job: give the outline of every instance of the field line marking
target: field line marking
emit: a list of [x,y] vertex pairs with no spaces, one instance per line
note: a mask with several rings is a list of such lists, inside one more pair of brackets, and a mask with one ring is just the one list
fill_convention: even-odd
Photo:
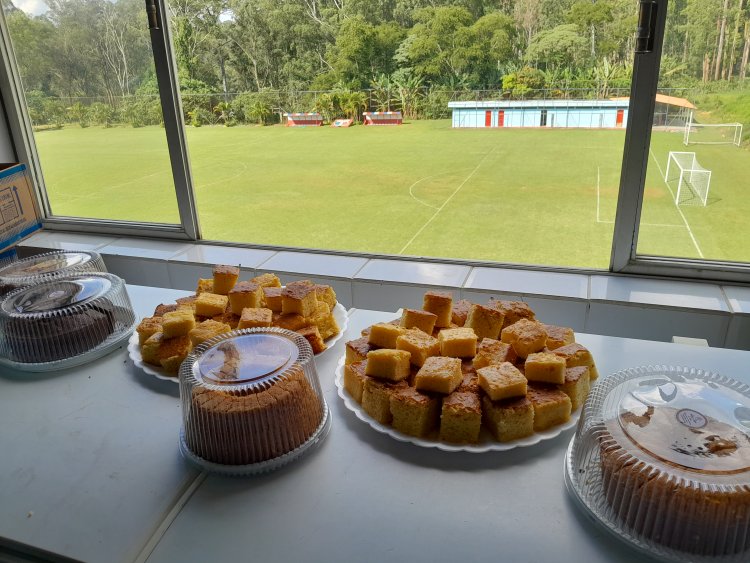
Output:
[[409,193],[410,197],[419,203],[424,205],[433,209],[438,209],[437,207],[427,203],[416,197],[413,193],[412,189],[418,184],[423,181],[434,177],[439,174],[434,174],[436,175],[427,176],[419,179],[412,184],[409,188]]
[[[672,202],[674,202],[676,208],[684,223],[690,237],[698,253],[700,258],[705,258],[685,216],[679,206],[675,201],[676,197],[671,187],[665,179],[665,183],[672,197]],[[661,167],[652,150],[649,146],[649,152],[655,163],[659,171],[662,178],[664,178],[664,172]]]
[[490,154],[494,151],[496,147],[492,147],[482,158],[476,166],[454,191],[436,211],[404,246],[399,252],[398,255],[402,254],[446,206],[468,181],[474,175]]

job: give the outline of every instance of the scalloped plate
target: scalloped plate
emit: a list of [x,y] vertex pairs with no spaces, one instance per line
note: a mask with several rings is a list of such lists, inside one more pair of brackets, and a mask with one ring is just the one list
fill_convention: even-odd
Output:
[[479,444],[451,444],[443,442],[418,438],[401,433],[389,426],[384,425],[371,418],[344,388],[343,379],[343,370],[346,356],[342,356],[338,363],[335,375],[335,382],[339,395],[347,408],[351,411],[362,421],[378,432],[385,434],[398,441],[410,443],[421,447],[436,448],[444,451],[453,452],[483,453],[491,451],[505,451],[520,447],[532,446],[541,442],[555,438],[563,432],[576,426],[581,413],[581,407],[572,413],[569,421],[545,431],[535,433],[531,436],[505,443],[495,441],[487,430],[483,427],[480,436]]

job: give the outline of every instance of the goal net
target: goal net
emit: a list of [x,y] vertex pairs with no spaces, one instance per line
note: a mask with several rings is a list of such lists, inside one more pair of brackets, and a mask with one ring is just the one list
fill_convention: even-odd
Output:
[[711,179],[711,171],[702,167],[698,162],[694,152],[678,152],[670,151],[665,176],[665,181],[669,186],[671,182],[677,182],[675,201],[676,205],[695,205],[706,206],[707,202]]
[[699,144],[711,144],[715,145],[726,144],[731,144],[737,146],[741,145],[743,127],[741,123],[707,124],[698,124],[693,121],[693,117],[691,113],[685,125],[684,131],[683,142],[685,146]]

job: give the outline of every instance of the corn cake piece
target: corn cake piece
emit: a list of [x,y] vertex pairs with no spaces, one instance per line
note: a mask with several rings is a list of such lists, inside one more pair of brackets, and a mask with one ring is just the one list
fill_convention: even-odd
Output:
[[427,358],[433,356],[438,356],[440,353],[440,345],[437,339],[419,330],[408,330],[397,338],[396,343],[396,348],[410,352],[410,362],[416,366],[421,367]]
[[586,366],[578,366],[580,367],[567,368],[565,372],[565,379],[563,384],[558,385],[558,389],[564,392],[569,398],[571,402],[571,407],[573,411],[584,404],[590,389],[590,381],[589,368]]
[[178,309],[189,309],[194,312],[195,307],[195,303],[198,297],[194,295],[190,296],[176,299],[176,304]]
[[178,307],[177,304],[161,304],[156,307],[152,316],[157,317],[162,317],[165,313],[169,312],[176,311]]
[[213,288],[213,279],[211,278],[205,279],[207,278],[199,278],[197,284],[196,295],[200,295],[202,293],[214,293]]
[[281,281],[275,274],[271,273],[266,273],[249,280],[263,287],[282,287]]
[[489,366],[482,368],[477,371],[480,386],[490,398],[494,401],[521,396],[525,396],[527,391],[527,379],[517,368],[508,362],[502,364]]
[[310,317],[308,317],[309,324],[317,326],[324,340],[336,335],[341,331],[328,304],[318,300],[315,313]]
[[178,310],[166,313],[162,318],[162,330],[164,334],[164,338],[173,338],[179,336],[186,336],[195,326],[195,318],[192,309],[178,309]]
[[153,365],[160,366],[160,361],[158,355],[159,348],[163,339],[163,333],[159,330],[147,338],[141,346],[141,355],[144,362]]
[[441,403],[439,397],[420,392],[412,387],[406,387],[392,393],[390,397],[390,408],[392,416],[392,426],[398,431],[408,435],[419,437],[425,437],[438,426],[439,422]]
[[324,301],[332,311],[337,303],[337,298],[334,289],[329,285],[315,284],[315,289],[318,301]]
[[480,340],[484,338],[498,339],[503,325],[504,317],[503,313],[495,309],[476,304],[473,304],[463,327],[472,328],[477,336]]
[[211,319],[199,323],[195,328],[190,331],[188,335],[190,339],[192,346],[195,347],[204,342],[220,334],[231,331],[231,327],[225,323]]
[[501,342],[510,343],[518,357],[525,359],[529,354],[540,351],[544,348],[546,341],[546,333],[540,323],[526,319],[522,319],[517,322],[503,329],[501,333]]
[[272,318],[272,326],[294,331],[298,330],[309,324],[305,318],[298,314],[287,314],[273,313]]
[[177,369],[189,352],[191,348],[190,340],[188,336],[180,336],[172,338],[165,338],[160,331],[151,336],[145,343],[141,351],[144,362],[154,365],[159,366],[172,373],[176,373]]
[[368,341],[371,345],[383,348],[388,348],[395,349],[397,344],[397,338],[406,332],[404,328],[389,323],[379,323],[371,326]]
[[524,365],[525,369],[525,377],[530,381],[555,384],[563,384],[565,380],[565,360],[562,358],[550,352],[541,352],[529,354]]
[[363,337],[346,343],[346,355],[345,364],[350,364],[365,360],[368,352],[374,349],[374,347],[368,343],[368,338]]
[[404,309],[402,315],[400,322],[400,326],[405,329],[409,329],[413,328],[418,329],[426,333],[431,335],[433,331],[437,317],[435,314],[426,311],[411,309]]
[[318,354],[324,351],[327,347],[323,339],[320,334],[318,327],[314,325],[311,325],[295,331],[299,334],[306,338],[310,344],[314,354]]
[[512,325],[522,319],[532,320],[536,319],[535,314],[527,304],[523,302],[499,300],[491,298],[487,306],[503,313],[504,317],[503,328]]
[[467,300],[460,300],[454,304],[452,308],[451,324],[455,324],[458,327],[462,327],[464,326],[470,310],[473,304]]
[[317,307],[317,296],[313,285],[305,282],[291,282],[282,291],[282,314],[299,314],[305,317],[309,317],[315,314]]
[[163,317],[145,317],[139,324],[136,330],[139,336],[139,346],[142,346],[146,340],[154,334],[162,331],[162,321]]
[[510,344],[501,342],[493,339],[484,338],[479,344],[476,354],[473,360],[473,366],[475,370],[492,365],[497,365],[506,362],[515,363],[517,360],[517,355]]
[[[364,337],[369,337],[369,336],[371,332],[372,326],[370,326],[363,329],[362,330],[360,334]],[[400,323],[401,319],[400,316],[398,319],[394,319],[384,324],[390,324],[395,326],[400,327]]]
[[366,375],[396,382],[401,381],[408,378],[410,374],[410,353],[403,350],[381,349],[368,352],[367,357],[367,362]]
[[533,383],[528,385],[527,397],[532,403],[534,410],[534,431],[542,431],[556,425],[561,424],[569,420],[572,406],[570,398],[562,391],[553,386],[549,386]]
[[[224,324],[229,325],[232,330],[237,329],[240,319],[240,315],[235,314],[228,310],[221,315],[216,315],[210,319]],[[207,320],[206,318],[202,320]]]
[[462,381],[457,388],[456,391],[461,392],[469,392],[479,394],[480,392],[479,379],[477,373],[473,372],[468,373],[464,372]]
[[572,328],[556,326],[554,325],[543,324],[542,326],[547,334],[546,348],[553,350],[575,342],[575,335]]
[[440,439],[445,441],[459,443],[474,443],[478,441],[482,418],[481,401],[476,394],[468,392],[454,392],[443,400],[440,422]]
[[423,301],[423,310],[435,314],[436,318],[435,327],[449,327],[451,323],[453,306],[452,294],[449,292],[429,291],[424,294]]
[[463,374],[461,370],[461,360],[457,358],[435,356],[427,358],[415,377],[415,386],[418,390],[435,392],[447,395],[453,392],[463,380]]
[[573,343],[553,350],[553,353],[565,359],[567,368],[574,367],[585,366],[589,367],[589,375],[591,381],[597,379],[598,375],[593,358],[589,350],[577,343]]
[[390,398],[392,394],[408,387],[406,383],[402,381],[397,383],[380,380],[366,376],[363,387],[362,398],[361,404],[365,412],[382,424],[390,424],[392,420],[392,416],[390,408]]
[[270,327],[272,322],[273,313],[270,309],[262,308],[244,308],[242,312],[238,325],[239,330],[240,329],[262,327]]
[[438,338],[440,343],[441,355],[445,356],[458,358],[473,357],[476,355],[477,337],[472,328],[456,328],[454,329],[444,329],[439,333]]
[[519,397],[498,401],[492,401],[489,397],[485,396],[482,401],[483,413],[483,422],[490,431],[495,439],[500,442],[507,442],[529,436],[534,433],[534,409],[530,400],[526,397]]
[[344,378],[343,380],[345,389],[357,403],[361,404],[365,380],[367,379],[366,372],[366,361],[358,361],[344,366]]
[[282,312],[282,298],[281,296],[282,288],[278,287],[261,287],[264,306],[275,312]]
[[227,265],[215,265],[213,269],[213,293],[223,295],[227,295],[237,282],[240,272],[239,267]]
[[228,305],[228,297],[225,295],[220,295],[212,293],[201,293],[197,298],[195,304],[195,316],[213,317],[219,315],[223,315]]
[[235,314],[241,315],[243,309],[248,308],[258,308],[262,307],[263,292],[260,286],[252,282],[245,281],[235,284],[228,294],[230,309]]

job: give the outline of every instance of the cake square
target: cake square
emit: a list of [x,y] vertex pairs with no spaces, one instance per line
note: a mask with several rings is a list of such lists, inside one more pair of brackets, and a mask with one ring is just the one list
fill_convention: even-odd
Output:
[[527,379],[517,368],[508,362],[497,365],[493,365],[482,368],[477,371],[480,386],[493,401],[498,401],[504,399],[521,396],[525,396],[527,391]]
[[368,339],[365,337],[360,338],[346,343],[346,356],[345,363],[349,364],[365,360],[368,352],[374,349],[374,347],[368,343]]
[[463,374],[461,370],[461,360],[456,358],[434,356],[427,358],[415,377],[415,388],[422,391],[430,391],[440,393],[447,395],[453,392],[463,380]]
[[542,326],[547,334],[546,348],[553,350],[575,342],[575,335],[572,328],[556,326],[554,325],[543,324]]
[[332,311],[337,303],[337,298],[335,292],[330,285],[315,284],[315,289],[318,301],[322,301],[326,303],[331,311]]
[[262,287],[263,299],[265,306],[275,312],[282,312],[282,295],[281,297],[282,288],[278,287]]
[[148,338],[149,338],[154,334],[162,331],[162,321],[163,317],[147,317],[142,319],[136,330],[139,336],[139,345],[142,346]]
[[159,366],[171,373],[176,373],[181,363],[190,351],[191,347],[191,343],[188,336],[180,336],[172,338],[164,338],[162,333],[156,333],[145,342],[142,351],[142,357],[145,362]]
[[262,287],[282,287],[281,281],[275,274],[271,273],[266,273],[259,276],[255,277],[249,280],[255,283]]
[[411,356],[410,360],[413,365],[421,367],[427,358],[433,356],[438,356],[440,352],[440,345],[437,339],[419,330],[409,330],[397,338],[396,343],[396,348],[410,352]]
[[[225,311],[223,314],[212,317],[211,320],[226,324],[233,330],[237,328],[240,320],[240,315],[235,314],[230,311]],[[207,318],[203,320],[208,320]]]
[[305,318],[298,314],[287,314],[273,313],[272,318],[272,326],[274,326],[288,330],[295,331],[300,329],[309,324]]
[[228,324],[210,319],[199,323],[195,328],[190,331],[188,335],[191,341],[193,347],[197,346],[203,342],[223,333],[229,332],[231,329]]
[[503,326],[504,314],[498,310],[476,304],[473,304],[463,327],[472,328],[477,336],[480,340],[484,338],[497,339]]
[[534,409],[532,403],[524,396],[495,402],[485,396],[482,401],[483,411],[483,421],[496,440],[500,442],[507,442],[532,435],[534,431]]
[[194,312],[195,307],[195,303],[198,297],[194,295],[190,296],[176,299],[177,309],[188,309]]
[[339,327],[327,303],[318,300],[315,313],[307,319],[309,323],[317,326],[323,339],[327,339],[339,333],[340,331]]
[[403,334],[404,334],[405,330],[399,326],[388,323],[379,323],[371,326],[368,338],[369,344],[383,348],[388,348],[395,349],[397,344],[397,338]]
[[211,278],[207,279],[199,278],[197,284],[196,295],[200,295],[202,293],[214,293],[213,288],[213,279]]
[[532,403],[534,410],[534,431],[542,431],[559,424],[561,424],[569,420],[571,412],[571,399],[562,391],[553,386],[548,386],[537,384],[529,384],[527,392],[527,397]]
[[313,353],[318,354],[322,352],[327,348],[317,326],[312,325],[295,331],[299,334],[305,337],[311,345]]
[[438,426],[441,406],[439,398],[418,391],[411,387],[406,387],[392,393],[390,397],[390,408],[392,416],[392,424],[393,428],[405,434],[418,437],[425,437]]
[[228,297],[225,295],[220,295],[212,293],[202,293],[197,296],[195,307],[195,316],[213,317],[224,313],[228,304]]
[[408,378],[410,374],[410,353],[402,350],[382,349],[368,352],[367,357],[366,375],[385,379],[396,382],[401,381]]
[[412,309],[404,309],[402,315],[400,322],[400,326],[406,329],[415,328],[431,335],[435,326],[437,316],[431,312]]
[[550,352],[529,353],[524,366],[526,379],[538,382],[556,384],[563,384],[565,380],[565,360],[562,358]]
[[244,308],[258,308],[262,307],[263,292],[260,286],[252,282],[244,281],[236,284],[229,292],[228,296],[231,310],[234,314],[241,315]]
[[302,281],[289,283],[282,291],[282,314],[299,314],[305,317],[309,317],[315,314],[317,307],[317,296],[313,285],[309,282]]
[[423,310],[435,314],[436,316],[435,326],[440,327],[449,327],[451,323],[453,306],[452,294],[449,292],[429,291],[424,294],[423,301]]
[[473,360],[473,366],[475,370],[492,365],[501,364],[505,362],[515,363],[518,360],[517,355],[510,344],[501,342],[493,339],[485,338],[479,343],[476,355]]
[[523,302],[499,300],[491,298],[487,306],[497,310],[504,314],[503,328],[507,327],[517,322],[522,319],[535,320],[535,314],[527,304]]
[[195,318],[192,309],[178,309],[178,310],[166,313],[162,318],[162,330],[164,334],[164,338],[173,338],[179,336],[186,336],[195,326]]
[[457,325],[457,327],[463,327],[465,323],[472,305],[473,305],[470,301],[466,300],[460,300],[454,304],[452,308],[451,323]]
[[244,308],[242,312],[238,325],[239,330],[240,329],[262,327],[271,327],[273,313],[270,309],[262,308]]
[[476,353],[477,337],[472,328],[456,328],[454,329],[445,329],[440,332],[438,336],[441,350],[441,355],[458,358],[467,357],[474,357]]
[[584,404],[590,389],[590,381],[589,368],[586,366],[577,366],[579,367],[567,368],[565,372],[565,382],[557,387],[568,396],[571,402],[571,407],[574,412],[580,406]]
[[221,295],[227,295],[237,282],[240,272],[239,267],[227,265],[215,265],[213,269],[213,293]]
[[501,333],[501,342],[510,343],[516,353],[521,358],[525,358],[532,353],[541,351],[544,347],[546,343],[546,333],[540,323],[526,319],[522,319],[517,322],[503,329]]
[[462,381],[457,388],[456,391],[461,392],[471,392],[476,394],[480,393],[479,379],[477,373],[473,372],[464,372]]
[[392,416],[390,408],[390,398],[393,393],[409,386],[403,381],[396,383],[375,379],[371,377],[366,377],[363,387],[362,400],[362,406],[364,411],[382,424],[390,424],[392,420]]
[[475,394],[467,392],[454,392],[443,400],[440,424],[440,440],[457,443],[476,443],[479,437],[482,415],[480,398]]
[[362,403],[362,396],[364,387],[364,383],[367,378],[365,373],[366,369],[366,361],[360,361],[345,365],[343,382],[345,390],[349,393],[356,402],[360,404]]
[[594,360],[589,350],[577,343],[572,343],[553,350],[552,353],[561,357],[566,360],[566,368],[584,366],[589,367],[589,374],[591,382],[599,376],[595,366]]
[[160,331],[154,333],[145,340],[141,347],[141,356],[144,362],[153,365],[160,366],[160,360],[158,356],[158,351],[163,339],[163,333]]
[[177,304],[161,304],[156,307],[152,316],[157,317],[162,317],[165,313],[169,312],[176,311],[178,308]]

